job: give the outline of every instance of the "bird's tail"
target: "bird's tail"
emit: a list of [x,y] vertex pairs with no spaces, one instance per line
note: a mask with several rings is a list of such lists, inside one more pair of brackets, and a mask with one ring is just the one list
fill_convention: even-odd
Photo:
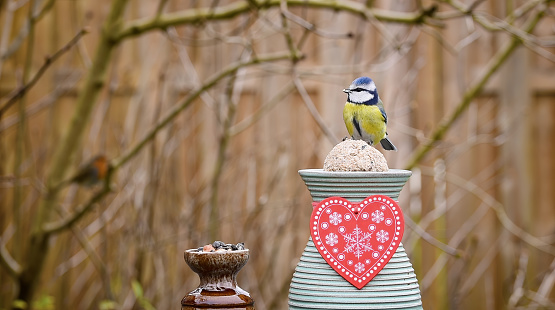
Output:
[[380,143],[384,149],[389,151],[394,150],[392,151],[397,151],[397,149],[387,137],[386,137],[380,141]]

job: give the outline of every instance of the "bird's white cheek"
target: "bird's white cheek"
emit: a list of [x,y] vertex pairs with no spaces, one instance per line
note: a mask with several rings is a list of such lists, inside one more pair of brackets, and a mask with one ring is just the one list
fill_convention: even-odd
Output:
[[350,98],[352,102],[361,103],[363,103],[373,99],[374,95],[369,92],[353,92],[351,93],[350,94]]

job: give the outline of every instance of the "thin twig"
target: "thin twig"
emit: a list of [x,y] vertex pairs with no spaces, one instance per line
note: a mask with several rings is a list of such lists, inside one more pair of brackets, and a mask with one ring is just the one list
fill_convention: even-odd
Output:
[[169,0],[160,0],[156,13],[157,18],[158,17],[162,14],[163,10],[166,5],[168,1]]
[[[516,33],[521,33],[526,37],[530,34],[523,33],[520,29],[516,28],[511,25],[514,21],[530,11],[545,0],[532,0],[524,4],[515,10],[504,21],[494,22],[489,21],[485,16],[487,15],[482,12],[475,12],[476,4],[481,1],[476,1],[468,6],[456,0],[445,1],[454,8],[459,15],[456,13],[451,17],[469,16],[485,29],[491,32],[500,31],[504,30],[517,37]],[[439,19],[448,18],[452,15],[448,14],[441,16],[438,15]]]
[[483,188],[472,182],[465,180],[461,177],[451,173],[447,173],[446,176],[448,181],[451,183],[464,188],[482,200],[486,204],[495,211],[498,219],[505,229],[518,238],[541,251],[542,251],[551,255],[555,255],[555,248],[548,243],[532,235],[514,223],[509,217],[505,211],[503,205],[490,194],[486,192]]
[[230,130],[236,115],[237,109],[237,103],[233,99],[233,94],[234,86],[237,80],[237,72],[235,72],[229,79],[226,86],[224,103],[225,102],[227,106],[225,118],[222,125],[222,132],[218,140],[218,148],[217,155],[210,183],[210,190],[211,188],[209,208],[210,207],[208,224],[210,240],[217,240],[221,238],[220,233],[220,215],[219,196],[220,182],[225,163],[227,158],[226,153],[231,139]]
[[481,259],[470,275],[467,275],[465,280],[460,289],[459,293],[463,299],[469,293],[472,288],[475,288],[477,282],[486,272],[486,271],[495,259],[505,239],[505,235],[501,234],[497,239],[497,240],[490,245],[489,248],[485,254]]
[[14,104],[17,100],[25,95],[38,81],[50,66],[59,58],[65,53],[71,49],[81,38],[84,35],[89,31],[85,28],[83,28],[64,46],[51,56],[47,56],[42,66],[38,70],[36,74],[31,78],[29,82],[15,90],[13,94],[0,109],[0,119],[10,106]]
[[[173,26],[167,29],[166,33],[168,37],[174,44],[178,50],[178,55],[183,67],[184,71],[189,77],[192,81],[192,87],[200,87],[202,83],[201,82],[197,71],[193,64],[186,48],[179,43],[177,31]],[[207,92],[203,92],[199,97],[210,107],[214,107],[216,100]]]
[[6,270],[8,274],[14,278],[16,278],[20,275],[22,268],[20,264],[11,256],[9,252],[6,248],[4,242],[3,243],[0,237],[0,266],[1,266]]
[[540,295],[530,290],[526,290],[524,294],[524,296],[525,296],[536,304],[532,306],[532,305],[525,307],[518,307],[517,309],[535,310],[536,309],[555,309],[555,302],[553,302],[552,298],[548,298],[544,296],[540,296]]
[[[31,14],[31,15],[24,23],[10,45],[6,48],[0,49],[0,69],[3,61],[8,58],[17,51],[29,33],[30,27],[37,22],[54,6],[55,0],[49,0],[42,8],[40,11]],[[13,6],[13,2],[8,4],[8,12],[10,12],[14,9],[9,6]],[[8,21],[6,19],[6,24]],[[11,27],[7,27],[8,29]]]
[[515,308],[518,302],[524,294],[524,286],[529,258],[528,252],[526,249],[522,249],[520,255],[519,261],[519,265],[513,285],[512,293],[508,300],[508,308],[511,309]]
[[[67,93],[69,89],[73,89],[73,88],[78,81],[80,77],[77,71],[73,74],[59,83],[53,91],[42,98],[31,104],[28,104],[26,108],[26,117],[32,116],[56,103],[58,98]],[[17,124],[20,120],[19,115],[17,114],[11,114],[0,121],[0,133],[4,131]]]
[[15,11],[14,5],[14,1],[10,0],[4,5],[6,6],[5,11],[6,12],[3,17],[4,20],[2,30],[0,36],[0,78],[3,71],[3,66],[4,60],[2,56],[5,50],[8,43],[9,38],[11,34],[11,29],[13,25],[13,19]]
[[[20,120],[16,129],[13,169],[16,178],[19,179],[22,177],[22,165],[24,158],[24,146],[26,139],[26,130],[27,126],[25,109],[26,99],[23,94],[17,98],[20,99],[18,103],[18,115]],[[16,186],[13,190],[12,208],[13,220],[16,230],[14,237],[14,244],[16,245],[13,249],[13,254],[16,259],[22,259],[22,247],[20,246],[22,242],[22,235],[20,227],[22,227],[22,220],[23,216],[21,207],[22,195],[22,187]],[[32,60],[34,52],[35,34],[35,24],[32,17],[35,8],[40,1],[34,0],[29,3],[29,10],[28,15],[29,21],[29,34],[27,38],[27,45],[25,53],[22,78],[21,82],[24,86],[28,82],[32,65]],[[2,109],[0,109],[0,120],[2,116]],[[18,102],[15,99],[13,103]]]
[[338,144],[339,140],[326,124],[320,115],[316,107],[310,97],[304,86],[300,80],[297,74],[294,74],[293,81],[306,106],[313,118],[316,122],[324,134],[328,139],[332,145]]
[[[530,33],[518,28],[513,25],[513,22],[543,2],[542,0],[531,0],[521,6],[515,10],[504,20],[483,12],[473,12],[476,5],[471,5],[465,9],[464,4],[463,4],[455,0],[451,0],[447,2],[464,16],[470,15],[474,21],[475,21],[487,30],[491,32],[500,31],[504,31],[516,39],[521,40],[523,45],[540,56],[545,58],[551,62],[555,62],[555,55],[547,50],[543,49],[542,46],[549,47],[549,41],[542,40]],[[479,3],[481,1],[475,1],[475,4]]]
[[353,37],[352,33],[348,32],[349,33],[340,33],[330,32],[319,28],[315,25],[304,19],[294,14],[288,10],[284,10],[282,9],[281,13],[289,20],[304,28],[309,32],[321,37],[332,39],[349,39]]
[[549,268],[550,272],[545,274],[545,275],[538,289],[537,294],[542,297],[545,298],[545,297],[549,297],[549,295],[552,290],[555,283],[555,258],[551,263]]
[[110,275],[106,264],[99,255],[91,243],[87,238],[81,229],[80,229],[72,225],[71,230],[78,242],[79,243],[97,271],[100,275],[102,282],[103,287],[105,290],[108,299],[113,300],[114,298],[110,283]]
[[248,117],[242,120],[230,128],[230,135],[234,136],[242,132],[251,126],[258,121],[269,111],[278,103],[280,102],[294,90],[295,86],[293,82],[290,82],[272,98],[268,102],[263,105],[256,111]]
[[[444,215],[464,197],[467,195],[469,190],[464,187],[460,186],[456,191],[451,192],[447,202],[447,208],[442,210],[435,208],[420,219],[417,225],[426,232],[428,226]],[[453,235],[448,244],[455,249],[483,218],[489,208],[489,206],[482,202],[476,209],[466,220],[458,231]],[[492,177],[496,169],[487,168],[482,170],[479,174],[471,179],[470,182],[477,183],[481,181]],[[422,175],[432,176],[434,173],[433,168],[422,166],[418,168],[422,171]],[[411,243],[414,244],[414,242],[407,242],[405,245],[406,249]]]
[[105,195],[111,191],[109,185],[110,177],[109,179],[110,173],[102,189],[93,195],[89,200],[89,201],[77,208],[75,212],[60,220],[54,222],[46,223],[42,226],[41,233],[48,235],[57,233],[66,229],[73,225],[87,213],[91,210],[93,206],[101,200]]
[[292,56],[293,54],[293,60],[292,58],[293,65],[297,62],[302,58],[302,54],[301,53],[295,45],[291,34],[289,24],[284,12],[288,11],[286,3],[286,1],[284,0],[281,3],[280,7],[281,13],[280,15],[282,23],[282,28],[283,34],[286,40],[287,45],[291,54]]
[[431,245],[438,248],[444,252],[457,258],[461,257],[462,253],[460,250],[444,243],[435,238],[423,229],[409,217],[405,217],[405,221],[409,227],[411,229],[417,234],[425,241]]

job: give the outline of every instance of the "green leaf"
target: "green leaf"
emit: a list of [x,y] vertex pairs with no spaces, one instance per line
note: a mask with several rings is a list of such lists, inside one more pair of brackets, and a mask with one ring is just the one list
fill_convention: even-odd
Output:
[[12,308],[15,309],[27,309],[28,307],[27,302],[26,302],[22,300],[17,299],[12,302]]
[[117,309],[118,305],[117,302],[116,302],[112,300],[102,300],[99,304],[99,309],[102,310],[113,310]]
[[137,280],[133,280],[131,284],[133,292],[136,297],[138,303],[143,309],[148,310],[156,310],[156,308],[144,297],[144,293],[143,289],[141,285]]
[[33,309],[38,310],[54,310],[55,308],[55,300],[53,296],[47,295],[43,295],[36,299],[33,303]]
[[137,280],[133,280],[131,284],[134,295],[139,299],[143,297],[144,293],[143,294],[143,289],[141,285]]

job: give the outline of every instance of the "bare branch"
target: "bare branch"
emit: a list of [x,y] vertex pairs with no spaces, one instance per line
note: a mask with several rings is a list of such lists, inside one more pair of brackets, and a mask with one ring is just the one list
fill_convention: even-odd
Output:
[[441,250],[446,253],[457,258],[462,256],[461,251],[442,242],[432,236],[423,229],[409,217],[405,217],[405,221],[409,227],[425,241]]
[[6,248],[0,237],[0,265],[6,270],[8,274],[14,278],[16,278],[20,275],[22,268],[16,260],[11,256],[9,252]]
[[[526,309],[537,309],[537,306],[538,306],[542,307],[539,309],[555,309],[555,302],[551,299],[547,297],[543,296],[541,296],[533,291],[527,290],[524,295],[535,303],[538,305],[535,305],[524,308]],[[525,309],[521,307],[520,307],[516,308],[519,309]]]
[[160,0],[159,4],[158,5],[157,11],[156,12],[157,16],[159,16],[163,13],[162,12],[168,1],[169,0]]
[[[26,20],[16,36],[9,47],[5,48],[1,45],[0,52],[0,70],[2,67],[2,62],[9,57],[18,50],[22,43],[29,33],[29,29],[31,28],[33,24],[37,22],[54,6],[55,0],[48,0],[48,1],[42,8],[42,9],[33,14]],[[11,11],[9,7],[8,6],[8,11]],[[5,28],[9,30],[9,27]],[[4,34],[3,39],[4,41]],[[7,5],[10,6],[10,4]],[[8,22],[8,20],[5,21]]]
[[328,127],[324,122],[317,109],[305,88],[298,76],[295,74],[293,78],[294,83],[305,104],[313,118],[316,122],[324,134],[333,145],[338,144],[339,140],[335,135]]
[[109,175],[102,189],[95,194],[90,198],[88,202],[78,207],[76,211],[67,217],[55,222],[46,223],[42,226],[41,233],[48,235],[57,233],[71,227],[87,213],[91,210],[93,206],[101,200],[106,194],[110,192],[109,182],[111,173]]
[[545,298],[550,296],[549,295],[552,290],[555,283],[555,259],[551,262],[550,267],[549,267],[551,271],[548,273],[546,273],[537,292],[537,296],[538,295]]
[[106,264],[99,255],[94,248],[91,243],[80,229],[72,225],[71,230],[72,232],[87,255],[91,261],[97,271],[100,275],[102,280],[102,284],[105,291],[108,299],[113,300],[114,298],[110,282],[110,275]]
[[280,15],[282,23],[282,28],[283,34],[286,40],[286,43],[288,47],[290,52],[293,57],[292,61],[293,65],[299,60],[301,59],[301,54],[298,50],[293,41],[291,34],[289,25],[288,20],[285,16],[284,11],[287,11],[287,6],[286,8],[285,2],[282,2],[281,11],[281,15]]
[[503,205],[481,187],[474,183],[466,180],[452,173],[447,173],[446,176],[449,182],[464,188],[481,199],[481,200],[495,211],[498,219],[505,229],[518,238],[532,246],[542,251],[551,255],[555,255],[555,248],[548,243],[530,234],[521,228],[512,221],[505,211]]
[[[278,0],[264,0],[256,1],[252,1],[239,1],[225,6],[190,9],[177,12],[158,15],[152,17],[131,22],[123,29],[112,37],[114,41],[118,42],[127,37],[139,35],[143,33],[154,29],[158,29],[162,30],[172,26],[188,24],[198,24],[213,20],[220,20],[233,18],[239,15],[251,12],[254,5],[259,9],[266,9],[282,5],[282,1]],[[334,1],[306,0],[286,0],[285,3],[289,6],[298,6],[330,9],[347,12],[361,16],[366,19],[371,17],[381,21],[411,24],[419,24],[424,23],[435,14],[436,7],[434,6],[419,11],[411,12],[400,12],[385,10],[374,8],[367,8],[364,4],[348,0]]]
[[[507,44],[497,52],[491,60],[482,74],[472,86],[468,89],[452,114],[444,118],[440,123],[438,127],[427,142],[414,152],[412,158],[404,168],[409,170],[416,166],[432,149],[436,143],[441,140],[455,122],[466,110],[475,97],[480,93],[490,78],[501,66],[517,47],[522,43],[520,39],[516,38],[512,38]],[[531,32],[545,13],[545,11],[540,11],[533,17],[523,29],[527,32]]]
[[328,38],[337,39],[345,39],[352,38],[353,34],[351,33],[334,33],[319,29],[315,25],[304,19],[294,14],[288,10],[284,10],[282,9],[281,13],[288,19],[309,31],[319,36]]
[[[37,101],[31,104],[26,107],[26,117],[29,117],[49,107],[56,102],[58,98],[59,98],[75,86],[79,80],[80,76],[79,72],[75,71],[69,76],[65,79],[59,83],[53,91]],[[17,124],[20,120],[19,115],[15,113],[3,118],[0,122],[0,133],[4,131]]]
[[[93,246],[83,231],[75,226],[70,226],[70,229],[81,246],[84,252],[85,252],[95,268],[100,275],[103,282],[103,286],[109,299],[113,300],[114,298],[111,288],[109,274],[107,266],[98,254]],[[64,211],[65,210],[59,210],[63,215],[67,216]]]
[[146,135],[146,136],[132,148],[114,162],[113,168],[116,170],[132,158],[149,142],[156,136],[156,134],[176,117],[194,101],[198,97],[204,92],[212,87],[221,80],[233,74],[238,70],[242,68],[262,63],[271,62],[282,60],[290,59],[293,57],[288,53],[280,53],[276,54],[271,54],[253,58],[248,61],[240,61],[225,68],[212,77],[207,80],[203,85],[199,87],[181,102],[176,104],[174,108],[169,111]]
[[295,87],[294,83],[290,82],[277,94],[266,103],[262,106],[249,117],[242,120],[230,128],[230,135],[233,136],[238,134],[242,132],[258,121],[264,114],[272,109],[275,105],[281,101],[292,92]]
[[555,55],[547,50],[540,47],[545,46],[549,47],[551,44],[550,40],[544,40],[540,39],[528,32],[518,28],[513,25],[513,22],[543,2],[542,0],[531,0],[524,4],[514,11],[504,20],[483,12],[474,12],[475,8],[480,1],[476,1],[465,9],[463,4],[455,0],[450,0],[449,3],[463,16],[470,15],[474,21],[475,21],[487,30],[491,32],[500,31],[504,31],[516,39],[521,40],[523,45],[530,49],[532,51],[554,63],[555,61]]
[[486,253],[481,259],[477,266],[474,269],[471,274],[467,276],[460,290],[460,293],[462,297],[467,295],[471,289],[475,287],[477,281],[484,275],[486,271],[493,262],[497,255],[506,235],[501,234],[489,247],[488,251]]
[[27,84],[23,85],[14,91],[14,93],[6,102],[0,109],[0,119],[10,106],[14,104],[17,100],[25,95],[38,81],[50,66],[52,64],[65,53],[68,51],[80,40],[82,36],[89,32],[86,28],[85,28],[80,31],[64,46],[51,56],[46,56],[44,63],[37,72],[30,80]]
[[[511,24],[517,19],[521,17],[544,1],[542,0],[531,0],[524,4],[507,17],[506,21],[491,22],[486,18],[484,13],[480,12],[474,12],[474,10],[481,1],[476,1],[468,6],[456,0],[450,0],[446,2],[453,7],[460,15],[457,16],[470,16],[479,24],[487,30],[492,32],[511,29],[514,29],[508,32],[513,34],[520,31],[518,28],[514,28]],[[449,14],[445,16],[438,16],[438,18],[449,18]],[[457,17],[456,13],[450,17]]]
[[220,237],[220,210],[218,198],[219,198],[220,181],[226,160],[226,152],[231,138],[230,129],[236,116],[237,108],[237,101],[233,100],[234,87],[237,80],[238,73],[236,70],[227,83],[225,93],[225,102],[227,106],[226,113],[222,126],[222,132],[218,141],[218,147],[216,160],[212,174],[210,185],[211,190],[209,208],[210,206],[208,225],[210,240],[215,240]]
[[527,250],[523,249],[520,254],[518,271],[517,272],[515,280],[513,284],[513,290],[511,296],[509,297],[508,304],[509,309],[515,308],[518,302],[524,294],[524,285],[526,274],[529,257]]

